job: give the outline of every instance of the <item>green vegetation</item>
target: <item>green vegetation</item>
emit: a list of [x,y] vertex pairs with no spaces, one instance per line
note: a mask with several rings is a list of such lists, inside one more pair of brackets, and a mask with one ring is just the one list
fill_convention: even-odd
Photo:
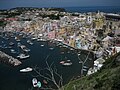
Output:
[[4,21],[0,21],[0,26],[5,26],[6,24],[6,22]]
[[65,12],[67,11],[63,8],[48,8],[49,11],[57,11],[61,12]]
[[106,62],[105,62],[103,67],[97,72],[89,76],[86,76],[73,81],[71,81],[66,85],[64,86],[64,90],[120,90],[120,53],[116,54],[118,55],[115,55],[112,57],[106,60]]

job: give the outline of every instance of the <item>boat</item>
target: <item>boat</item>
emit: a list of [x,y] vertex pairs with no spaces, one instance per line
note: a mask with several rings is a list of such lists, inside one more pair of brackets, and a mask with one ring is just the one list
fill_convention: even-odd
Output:
[[19,41],[21,40],[17,37],[15,37],[16,42],[17,41]]
[[21,43],[19,41],[17,44],[18,47],[21,47]]
[[10,42],[9,45],[12,46],[15,44],[12,42]]
[[33,43],[29,40],[27,40],[27,43],[31,45],[33,45]]
[[87,71],[87,69],[82,69],[83,71]]
[[33,87],[37,87],[40,88],[41,86],[41,82],[39,80],[38,82],[36,78],[33,78],[32,81]]
[[37,86],[39,89],[41,87],[41,83],[42,82],[38,81]]
[[60,61],[60,65],[61,64],[65,66],[69,66],[72,65],[72,64],[71,60],[66,60],[64,61]]
[[17,52],[13,49],[10,49],[11,53],[15,53]]
[[42,47],[45,45],[42,45],[44,44],[40,45]]
[[24,69],[19,70],[21,71],[19,72],[29,72],[33,70],[32,68],[28,67]]
[[66,62],[61,65],[68,66],[72,65],[72,62]]
[[21,53],[21,54],[18,55],[17,58],[24,59],[31,57],[29,56],[31,55],[26,55]]
[[85,69],[89,68],[87,66],[83,66],[84,70]]
[[20,46],[23,51],[28,52],[31,50],[29,49],[24,45],[22,45]]
[[35,40],[38,38],[34,37],[30,39]]
[[65,63],[65,61],[60,61],[60,65],[61,64]]
[[52,47],[48,49],[52,50],[55,48]]
[[38,87],[37,83],[38,83],[37,79],[35,78],[33,78],[32,81],[33,87]]

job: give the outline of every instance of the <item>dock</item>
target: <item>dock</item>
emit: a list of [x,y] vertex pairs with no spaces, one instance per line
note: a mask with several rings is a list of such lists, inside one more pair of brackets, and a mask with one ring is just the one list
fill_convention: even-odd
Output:
[[7,64],[9,64],[13,66],[17,66],[21,64],[23,63],[17,59],[13,58],[13,57],[8,55],[5,53],[1,51],[0,52],[0,62]]

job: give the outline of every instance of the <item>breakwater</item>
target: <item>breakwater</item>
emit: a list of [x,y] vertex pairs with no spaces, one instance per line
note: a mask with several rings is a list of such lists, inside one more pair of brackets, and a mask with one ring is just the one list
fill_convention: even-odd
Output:
[[13,58],[13,57],[8,55],[5,53],[1,51],[0,52],[0,62],[1,62],[12,65],[13,66],[17,66],[23,63],[20,62],[22,61],[20,61],[17,59]]

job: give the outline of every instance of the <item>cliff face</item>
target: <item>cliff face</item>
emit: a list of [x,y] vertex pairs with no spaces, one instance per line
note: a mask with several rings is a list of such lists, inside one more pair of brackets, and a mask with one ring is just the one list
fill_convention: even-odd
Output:
[[66,85],[64,87],[65,89],[63,90],[120,90],[120,53],[116,54],[117,55],[110,57],[112,58],[107,59],[103,66],[98,72],[93,74],[89,76],[86,76],[82,78],[72,81],[71,81]]

